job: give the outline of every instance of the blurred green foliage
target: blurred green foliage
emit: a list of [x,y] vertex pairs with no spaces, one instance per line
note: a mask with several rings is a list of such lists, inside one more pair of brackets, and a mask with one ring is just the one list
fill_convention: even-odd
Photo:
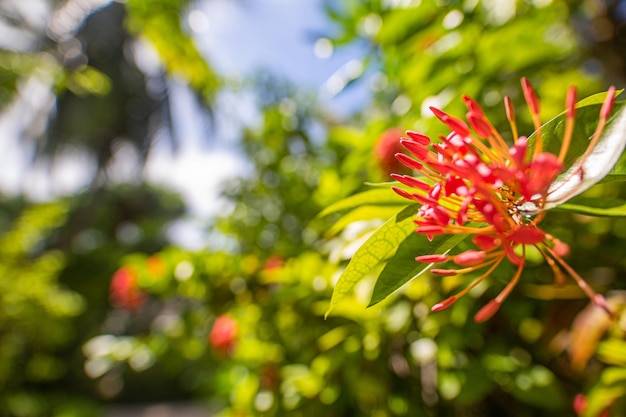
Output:
[[16,6],[9,0],[0,10],[0,24],[8,31],[15,31],[23,35],[23,42],[7,43],[0,52],[0,106],[5,107],[12,103],[29,102],[35,84],[40,89],[41,103],[34,101],[29,115],[14,121],[25,143],[32,146],[38,160],[54,162],[66,152],[81,152],[95,160],[92,182],[95,187],[105,181],[115,152],[124,144],[136,150],[135,164],[141,167],[159,131],[166,130],[174,148],[178,147],[178,139],[171,125],[167,87],[168,79],[188,85],[198,98],[197,103],[208,116],[221,82],[208,62],[200,53],[181,19],[190,4],[187,0],[166,1],[136,0],[125,2],[88,2],[82,5],[46,0],[40,5],[47,24],[41,25],[28,16],[28,11]]
[[175,79],[179,78],[187,82],[194,91],[200,94],[207,104],[211,105],[219,86],[219,79],[207,62],[206,58],[202,56],[197,49],[192,38],[185,31],[181,23],[180,14],[190,4],[189,0],[132,0],[127,2],[126,6],[128,14],[126,25],[133,35],[146,38],[156,50],[167,73]]
[[[64,360],[64,350],[76,336],[72,321],[85,310],[85,300],[77,293],[61,285],[58,280],[59,273],[65,265],[65,255],[59,250],[45,250],[45,243],[52,231],[66,220],[67,208],[61,204],[47,204],[29,207],[15,220],[11,229],[4,232],[0,240],[0,355],[2,359],[0,366],[0,415],[32,416],[47,413],[51,403],[57,407],[62,405],[63,391],[54,385],[69,372],[68,365]],[[42,388],[50,391],[44,395]]]
[[[426,111],[430,104],[462,116],[462,93],[480,100],[494,125],[506,125],[501,99],[506,94],[520,105],[519,78],[526,75],[538,88],[545,120],[561,112],[566,86],[576,84],[582,97],[601,90],[610,82],[624,82],[620,19],[613,2],[575,1],[459,1],[356,1],[326,2],[326,11],[336,30],[327,36],[335,47],[365,45],[361,74],[345,86],[370,88],[373,99],[351,118],[340,120],[320,106],[312,94],[267,75],[252,80],[262,123],[242,129],[239,150],[250,160],[251,172],[223,187],[234,209],[215,220],[212,232],[231,248],[191,251],[169,246],[163,234],[169,222],[184,211],[177,197],[141,184],[110,185],[105,168],[121,136],[145,157],[155,133],[149,121],[167,105],[167,77],[187,82],[207,106],[225,84],[196,49],[181,20],[187,1],[131,0],[84,12],[81,26],[64,38],[50,38],[28,51],[4,50],[0,56],[0,97],[6,105],[35,70],[45,74],[55,95],[57,111],[39,146],[49,155],[69,145],[86,148],[101,168],[90,189],[64,202],[40,206],[27,204],[21,215],[3,215],[0,245],[0,416],[92,416],[95,401],[158,401],[193,398],[203,400],[220,416],[572,416],[575,395],[586,392],[586,416],[597,415],[612,404],[611,417],[624,415],[624,334],[622,309],[616,324],[601,320],[572,287],[554,288],[545,264],[532,264],[518,290],[492,321],[480,326],[469,319],[487,288],[481,287],[447,311],[431,314],[428,307],[441,300],[459,282],[425,275],[372,308],[366,310],[378,266],[324,320],[335,281],[361,241],[383,221],[371,217],[370,204],[361,204],[348,221],[336,223],[341,214],[317,215],[336,202],[388,178],[378,141],[398,130],[416,129],[434,136],[443,130]],[[550,231],[572,245],[571,264],[601,291],[624,287],[624,220],[565,213],[545,219]],[[147,75],[125,51],[138,41],[149,42],[162,60],[156,73]],[[109,281],[122,267],[127,274],[126,289],[143,295],[131,309],[115,303]],[[601,184],[580,198],[619,198],[624,192],[618,184]],[[237,330],[222,331],[223,344],[213,346],[211,335],[220,317],[233,318]],[[599,39],[597,31],[581,30],[598,21],[614,25],[613,37]],[[530,118],[520,111],[522,130],[530,135]],[[623,296],[618,292],[608,299],[621,309]],[[7,213],[20,211],[13,202],[5,201]],[[150,92],[148,84],[156,79],[163,88]],[[607,62],[599,50],[613,50]],[[76,56],[67,52],[79,44]]]

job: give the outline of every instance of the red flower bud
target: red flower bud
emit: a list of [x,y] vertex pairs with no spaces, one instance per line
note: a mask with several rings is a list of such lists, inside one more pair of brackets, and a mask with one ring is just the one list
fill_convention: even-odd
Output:
[[437,254],[433,254],[431,255],[425,255],[416,257],[415,259],[417,262],[426,263],[439,263],[444,262],[449,258],[445,255]]
[[484,251],[468,250],[455,256],[453,260],[457,265],[464,266],[469,266],[476,265],[484,261],[486,254]]
[[491,318],[499,309],[501,304],[496,300],[494,299],[480,309],[474,317],[475,322],[481,323]]
[[447,299],[440,302],[431,307],[431,311],[434,312],[440,311],[447,308],[453,304],[457,301],[457,297],[453,296]]
[[442,276],[453,276],[457,275],[457,271],[456,270],[444,269],[433,269],[432,268],[431,273]]

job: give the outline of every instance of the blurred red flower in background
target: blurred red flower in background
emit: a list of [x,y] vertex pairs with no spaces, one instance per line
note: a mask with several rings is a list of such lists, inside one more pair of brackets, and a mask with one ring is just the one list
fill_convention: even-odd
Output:
[[113,306],[131,311],[134,311],[140,308],[146,301],[146,294],[141,291],[138,286],[138,273],[128,266],[123,266],[116,271],[111,278],[110,289],[110,300]]
[[[588,404],[588,397],[583,394],[579,394],[574,398],[573,407],[577,415],[582,416],[587,408]],[[611,406],[610,405],[595,417],[610,417],[610,410]]]
[[380,135],[375,144],[373,150],[375,159],[382,172],[387,176],[393,173],[409,172],[404,166],[395,156],[396,154],[405,151],[400,141],[400,140],[404,134],[403,130],[396,128],[390,128]]
[[234,318],[228,315],[220,315],[215,321],[208,337],[210,344],[219,352],[226,355],[230,355],[236,344],[238,332],[238,323]]
[[268,271],[266,270],[270,270],[277,269],[283,267],[283,266],[285,262],[284,258],[280,255],[276,254],[273,254],[268,258],[263,266],[263,270]]

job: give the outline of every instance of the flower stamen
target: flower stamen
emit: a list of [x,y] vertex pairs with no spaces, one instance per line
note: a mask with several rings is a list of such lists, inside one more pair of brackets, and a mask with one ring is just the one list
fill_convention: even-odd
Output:
[[484,273],[479,277],[475,279],[466,287],[454,295],[443,301],[434,305],[430,310],[434,312],[442,310],[450,306],[459,299],[468,293],[493,272],[505,257],[506,256],[502,255],[494,261],[492,266]]
[[[524,262],[522,261],[519,266],[514,276],[508,283],[505,287],[498,295],[498,296],[478,311],[474,317],[474,319],[478,324],[490,318],[497,312],[501,305],[509,295],[518,282],[521,276],[524,266]],[[523,247],[523,252],[525,252],[525,247]]]
[[545,249],[552,257],[554,259],[560,264],[562,268],[566,270],[568,273],[574,280],[580,288],[584,291],[591,301],[599,307],[606,311],[609,316],[614,317],[614,314],[608,307],[603,296],[595,292],[583,278],[568,264],[560,257],[550,248],[546,246]]

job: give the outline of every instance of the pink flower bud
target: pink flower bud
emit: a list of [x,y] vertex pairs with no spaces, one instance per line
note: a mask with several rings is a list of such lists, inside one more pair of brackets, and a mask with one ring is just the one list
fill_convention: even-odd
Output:
[[443,111],[435,107],[431,106],[429,108],[434,115],[439,119],[443,121],[442,119],[445,117],[449,117],[449,115]]
[[501,305],[498,301],[494,299],[489,302],[489,303],[482,307],[474,317],[475,322],[481,323],[491,318],[499,309]]
[[484,261],[486,254],[484,251],[468,250],[457,255],[453,259],[454,263],[461,266],[469,266],[476,265]]
[[600,118],[607,119],[608,119],[612,110],[614,102],[615,102],[615,92],[616,90],[614,86],[612,86],[608,89],[607,93],[607,97],[603,103],[600,113]]
[[491,134],[491,127],[484,117],[482,117],[475,113],[471,112],[467,114],[467,119],[472,127],[480,137],[484,138],[488,138]]
[[428,148],[424,145],[416,141],[404,139],[400,139],[400,144],[407,150],[420,160],[425,160],[427,157],[429,152]]
[[432,187],[428,184],[411,176],[405,175],[391,174],[391,177],[401,183],[410,187],[415,188],[422,189],[420,190],[427,191]]
[[511,97],[505,96],[504,99],[506,115],[508,121],[513,123],[514,121],[515,123],[515,112],[514,107],[510,98]]
[[394,192],[404,198],[406,198],[412,200],[414,199],[413,195],[410,193],[400,188],[393,186],[391,187]]
[[440,311],[449,307],[457,301],[457,297],[453,296],[447,299],[440,302],[431,307],[431,311],[434,312]]
[[444,262],[449,258],[445,255],[439,254],[433,254],[431,255],[424,255],[416,257],[415,259],[417,262],[426,263],[439,263]]
[[575,107],[577,99],[576,94],[576,88],[571,86],[568,90],[566,98],[566,104],[567,116],[573,119],[576,115],[576,107]]
[[540,112],[540,107],[539,100],[536,94],[529,81],[525,77],[521,80],[523,92],[526,101],[532,113],[538,115]]
[[442,276],[453,276],[457,275],[457,271],[456,270],[442,269],[431,269],[431,273]]
[[412,158],[407,155],[401,153],[397,153],[393,156],[405,166],[411,169],[413,169],[418,171],[422,169],[423,169],[423,165],[419,162]]
[[429,137],[423,134],[413,131],[409,130],[405,132],[408,137],[416,142],[425,146],[430,144],[430,142],[431,142]]
[[469,128],[466,123],[461,120],[451,116],[447,116],[442,118],[442,120],[452,131],[456,133],[463,138],[469,136],[470,132]]
[[469,112],[473,113],[482,118],[486,117],[480,105],[474,100],[468,96],[463,94],[462,98],[464,101],[469,111]]
[[569,245],[561,241],[557,240],[554,245],[553,251],[554,249],[555,254],[561,257],[565,257],[569,255],[570,251],[570,249]]

